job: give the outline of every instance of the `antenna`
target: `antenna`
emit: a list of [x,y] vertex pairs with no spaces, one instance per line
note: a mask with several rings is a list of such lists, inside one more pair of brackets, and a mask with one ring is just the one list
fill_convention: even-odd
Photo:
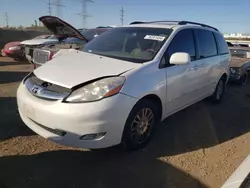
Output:
[[83,24],[83,28],[87,28],[87,18],[92,16],[90,14],[89,16],[87,9],[88,3],[94,3],[94,1],[92,0],[81,0],[82,6],[82,12],[80,13],[75,14],[78,15],[82,17]]
[[121,24],[123,27],[124,19],[124,8],[122,6],[122,9],[120,11],[120,16]]
[[8,29],[9,25],[9,18],[8,13],[5,13],[4,16],[5,16],[6,26]]

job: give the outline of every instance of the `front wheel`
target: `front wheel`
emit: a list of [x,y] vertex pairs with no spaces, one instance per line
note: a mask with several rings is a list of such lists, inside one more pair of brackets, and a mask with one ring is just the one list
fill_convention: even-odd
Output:
[[248,80],[248,76],[246,72],[245,74],[242,75],[240,79],[240,84],[241,86],[245,86],[246,85]]
[[141,148],[145,146],[150,140],[153,134],[154,128],[157,123],[158,123],[157,112],[157,107],[149,100],[145,99],[138,102],[131,111],[125,125],[124,132],[123,131],[122,146],[127,150],[136,150]]
[[212,96],[211,95],[211,99],[212,99],[214,103],[218,103],[221,102],[222,99],[224,95],[225,91],[225,86],[226,84],[225,79],[221,78],[217,84],[216,88]]

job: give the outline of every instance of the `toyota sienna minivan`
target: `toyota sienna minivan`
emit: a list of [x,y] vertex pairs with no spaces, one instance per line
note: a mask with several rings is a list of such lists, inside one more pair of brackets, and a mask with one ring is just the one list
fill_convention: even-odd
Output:
[[125,26],[111,29],[86,44],[82,51],[74,50],[66,50],[60,51],[47,63],[25,77],[18,88],[17,95],[18,109],[23,122],[36,133],[57,143],[74,147],[95,149],[108,147],[121,144],[125,148],[129,150],[136,150],[146,145],[153,136],[154,128],[163,120],[170,115],[183,109],[209,96],[215,102],[220,102],[224,94],[226,84],[228,80],[230,55],[227,44],[223,36],[216,28],[203,24],[185,21],[174,22],[162,21],[154,21],[152,22],[135,22]]

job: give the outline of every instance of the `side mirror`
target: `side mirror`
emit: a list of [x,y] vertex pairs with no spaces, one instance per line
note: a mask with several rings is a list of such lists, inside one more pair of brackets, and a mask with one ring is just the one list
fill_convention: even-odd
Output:
[[181,65],[190,63],[191,61],[190,55],[187,53],[182,52],[178,52],[173,54],[172,55],[170,58],[170,64]]

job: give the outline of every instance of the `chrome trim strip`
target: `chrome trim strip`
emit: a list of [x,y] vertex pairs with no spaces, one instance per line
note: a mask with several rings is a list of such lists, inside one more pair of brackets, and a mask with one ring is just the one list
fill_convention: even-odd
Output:
[[46,87],[41,86],[32,84],[30,81],[30,78],[28,78],[25,82],[25,84],[29,92],[33,95],[37,97],[42,98],[49,100],[62,100],[67,96],[71,93],[61,93],[53,91],[46,89]]

